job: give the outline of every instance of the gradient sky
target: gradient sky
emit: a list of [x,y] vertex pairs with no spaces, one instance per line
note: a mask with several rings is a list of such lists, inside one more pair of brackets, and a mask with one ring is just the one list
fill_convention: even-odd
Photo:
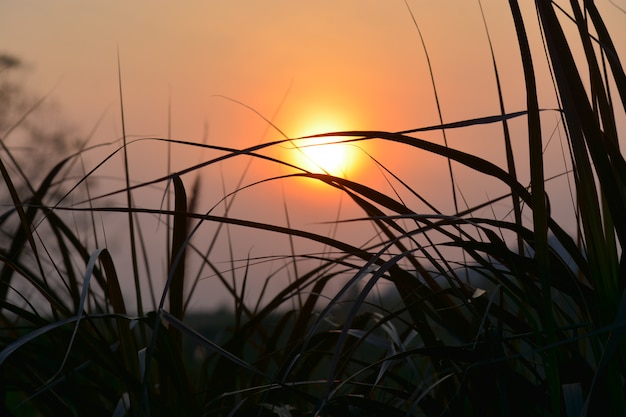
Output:
[[[131,137],[168,137],[168,112],[171,107],[171,138],[241,148],[283,137],[246,105],[263,115],[290,137],[338,129],[397,131],[440,123],[426,56],[411,15],[403,1],[346,0],[296,1],[102,1],[0,1],[0,53],[15,55],[24,62],[24,70],[15,76],[36,97],[51,91],[48,101],[57,104],[65,121],[83,136],[101,120],[90,143],[108,143],[122,136],[119,106],[118,51],[121,69],[126,133]],[[477,1],[413,1],[408,1],[426,43],[444,121],[448,122],[499,114],[497,94],[487,38]],[[293,224],[324,234],[333,228],[321,222],[360,215],[339,194],[313,184],[293,181],[280,185],[275,181],[246,191],[230,214],[259,221],[283,222],[282,196],[290,206]],[[451,207],[451,194],[445,161],[373,141],[354,153],[359,162],[346,175],[390,194],[394,192],[364,150],[415,187],[430,201],[443,209]],[[503,84],[507,111],[524,110],[523,78],[512,20],[506,2],[493,0],[482,2]],[[449,144],[503,165],[505,153],[498,126],[449,132]],[[203,171],[203,203],[207,210],[226,193],[234,190],[249,160],[240,159]],[[131,174],[137,182],[166,174],[165,144],[147,141],[130,146]],[[533,23],[531,2],[523,2],[538,66],[541,108],[556,107],[546,66],[539,63],[542,52],[539,33]],[[500,194],[505,189],[468,176],[459,168],[459,184],[470,206]],[[626,17],[607,1],[597,1],[620,51],[626,50]],[[173,146],[172,169],[180,169],[213,155],[188,146]],[[243,240],[235,257],[266,254],[266,237],[252,237],[245,232],[233,231],[234,237]],[[246,175],[244,184],[286,172],[284,167],[255,161]],[[524,120],[511,122],[520,165],[525,162]],[[547,175],[564,171],[559,146],[547,150]],[[350,225],[340,227],[357,244],[372,233]],[[85,160],[93,166],[116,146],[85,154]],[[120,160],[112,161],[99,171],[100,176],[119,175]],[[291,152],[275,147],[267,154],[288,160]],[[158,205],[159,190],[137,196]],[[102,182],[101,192],[121,187],[121,181]],[[441,133],[419,136],[442,144]],[[547,133],[555,129],[557,117],[543,127]],[[189,188],[195,174],[186,180]]]

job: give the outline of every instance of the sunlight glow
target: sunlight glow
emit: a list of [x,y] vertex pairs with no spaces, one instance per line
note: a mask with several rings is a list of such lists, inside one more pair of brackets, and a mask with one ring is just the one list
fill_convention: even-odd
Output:
[[[298,139],[293,139],[292,146],[289,150],[290,156],[289,155],[290,162],[299,167],[315,173],[327,173],[336,176],[347,177],[349,173],[355,169],[358,162],[358,149],[354,144],[348,143],[339,143],[349,138],[336,136],[330,136],[328,137],[318,137]],[[340,123],[327,120],[321,121],[317,121],[309,123],[299,131],[296,137],[301,138],[307,136],[332,132],[345,130],[346,128]]]

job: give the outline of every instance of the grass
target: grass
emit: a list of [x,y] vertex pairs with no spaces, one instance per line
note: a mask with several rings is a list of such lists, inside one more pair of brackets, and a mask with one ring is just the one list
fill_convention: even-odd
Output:
[[[619,119],[626,106],[626,76],[610,36],[593,2],[571,2],[569,12],[550,2],[536,1],[536,12],[553,81],[565,151],[576,221],[574,234],[551,207],[543,154],[547,139],[541,126],[550,110],[540,108],[535,76],[537,55],[531,53],[525,21],[515,0],[509,1],[525,77],[526,109],[506,112],[496,56],[491,50],[501,113],[401,132],[365,131],[333,132],[317,136],[342,136],[346,142],[384,141],[438,155],[448,164],[454,200],[460,202],[454,171],[460,167],[502,183],[509,192],[473,207],[443,212],[425,200],[428,211],[411,207],[400,193],[420,198],[419,191],[383,165],[379,166],[399,193],[391,196],[364,184],[337,177],[303,171],[260,180],[223,196],[224,216],[215,207],[199,208],[199,182],[188,188],[190,175],[219,164],[251,157],[282,166],[288,163],[267,156],[263,151],[290,142],[288,137],[241,150],[169,139],[153,140],[161,145],[219,151],[219,156],[139,184],[132,179],[127,151],[138,143],[125,137],[122,147],[77,180],[69,173],[89,150],[85,148],[56,164],[35,188],[5,142],[12,129],[3,138],[0,168],[8,199],[0,219],[6,243],[0,251],[1,338],[0,381],[2,415],[181,415],[236,416],[288,415],[489,416],[567,416],[626,415],[625,385],[626,263],[622,247],[626,237],[626,162],[620,149]],[[376,229],[380,239],[358,246],[342,239],[291,227],[285,203],[285,224],[273,224],[228,215],[233,200],[244,191],[291,180],[302,177],[337,190],[362,211],[362,217],[344,222],[364,224]],[[252,301],[246,297],[251,272],[275,258],[232,259],[226,268],[212,260],[215,240],[204,251],[198,240],[207,224],[216,224],[215,235],[230,244],[235,227],[290,239],[291,254],[276,254],[291,280],[264,303],[265,289]],[[501,125],[507,165],[500,167],[476,155],[418,138],[424,131],[462,131],[486,124]],[[232,297],[233,313],[219,332],[202,329],[188,312],[190,298],[205,270],[210,272]],[[119,266],[112,258],[97,220],[111,214],[127,216],[131,252],[124,268],[132,268],[136,291],[131,296],[122,289]],[[120,153],[125,165],[124,187],[95,196],[88,183],[109,159]],[[164,233],[168,248],[166,273],[160,279],[154,271],[163,254],[148,252],[142,220],[148,217],[168,225]],[[514,120],[527,121],[530,185],[522,184],[517,173],[520,163],[513,151],[508,124]],[[134,194],[158,186],[175,208],[137,205]],[[485,217],[477,214],[507,203],[513,217]],[[399,300],[378,299],[372,295],[383,285],[392,285]],[[298,253],[293,240],[315,242],[326,250]],[[154,296],[142,294],[141,273],[146,270]],[[87,195],[80,204],[70,202],[82,193]],[[579,47],[584,55],[575,59],[571,51]],[[79,215],[86,215],[86,223],[74,223]],[[267,274],[266,287],[275,278],[273,272]]]

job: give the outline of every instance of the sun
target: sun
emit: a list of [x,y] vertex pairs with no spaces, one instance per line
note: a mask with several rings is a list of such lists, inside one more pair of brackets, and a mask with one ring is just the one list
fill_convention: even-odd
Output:
[[306,137],[309,136],[345,130],[345,126],[338,122],[326,119],[322,120],[311,121],[298,130],[297,139],[290,140],[289,155],[290,162],[299,167],[313,173],[323,173],[346,178],[356,167],[358,158],[358,149],[353,143],[346,143],[349,137],[330,136]]
[[338,137],[313,137],[315,138],[297,139],[293,141],[295,147],[297,166],[316,173],[326,173],[337,176],[346,176],[350,167],[350,152],[349,145],[341,143],[342,138]]

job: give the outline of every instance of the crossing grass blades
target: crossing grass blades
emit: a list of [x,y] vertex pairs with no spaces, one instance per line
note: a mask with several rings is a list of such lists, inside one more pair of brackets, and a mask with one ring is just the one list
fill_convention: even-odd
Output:
[[[0,251],[0,386],[2,415],[183,416],[565,416],[626,415],[625,385],[626,265],[626,165],[620,145],[619,119],[623,119],[626,102],[626,76],[611,37],[593,1],[571,2],[567,11],[551,1],[534,2],[559,108],[551,113],[559,119],[568,169],[561,174],[569,178],[576,222],[573,234],[550,205],[543,152],[547,139],[541,129],[547,109],[540,108],[535,77],[538,54],[531,54],[525,21],[515,0],[509,1],[524,73],[527,106],[520,111],[486,115],[480,118],[402,132],[356,131],[338,133],[348,142],[385,141],[438,156],[452,170],[460,166],[504,184],[509,193],[476,206],[442,212],[432,205],[427,212],[363,184],[332,176],[302,171],[266,181],[271,183],[303,176],[339,190],[363,211],[359,221],[374,226],[383,238],[365,246],[295,228],[220,215],[198,206],[200,187],[191,183],[201,168],[242,158],[261,158],[262,149],[286,143],[287,138],[245,149],[221,149],[225,155],[138,185],[129,176],[126,137],[119,151],[126,161],[125,188],[109,196],[89,197],[81,207],[67,198],[85,189],[101,165],[77,179],[68,174],[81,158],[80,152],[59,162],[38,186],[31,183],[5,143],[10,131],[3,136],[0,163],[5,201],[0,218],[4,242]],[[334,249],[323,254],[292,253],[284,257],[288,268],[313,255],[319,262],[313,268],[293,268],[299,272],[267,304],[251,303],[242,296],[249,276],[243,272],[230,280],[233,270],[221,268],[196,243],[198,228],[207,223],[220,225],[216,233],[226,236],[233,227],[316,243]],[[200,273],[188,267],[192,256],[232,295],[233,310],[218,339],[204,332],[192,322],[186,308]],[[420,130],[465,130],[488,123],[501,126],[507,164],[500,167],[479,156],[421,139]],[[140,221],[141,216],[158,217],[169,226],[163,229],[169,251],[167,273],[141,276],[147,265],[160,262],[161,254],[146,253]],[[132,250],[127,260],[112,260],[96,218],[103,213],[117,213],[129,226]],[[173,208],[136,206],[131,195],[141,188],[158,186],[172,191]],[[529,166],[522,167],[512,148],[509,126],[512,119],[526,121]],[[372,296],[380,283],[391,285],[400,298],[394,302],[373,303]],[[420,189],[394,176],[391,167],[381,167],[402,191],[418,197]],[[506,203],[512,215],[505,218],[478,216],[487,208]],[[130,296],[121,289],[121,276],[135,279],[136,294]],[[160,138],[171,146],[215,148],[209,145]],[[142,278],[156,286],[156,296],[142,295]],[[492,89],[502,98],[507,87],[496,76]],[[80,213],[95,220],[80,227],[71,219]],[[523,168],[530,172],[530,184],[521,184],[516,172]],[[322,296],[340,277],[349,277],[329,296]],[[493,54],[493,67],[497,76],[498,58]],[[445,253],[462,254],[451,260]],[[571,53],[582,49],[582,58]]]

